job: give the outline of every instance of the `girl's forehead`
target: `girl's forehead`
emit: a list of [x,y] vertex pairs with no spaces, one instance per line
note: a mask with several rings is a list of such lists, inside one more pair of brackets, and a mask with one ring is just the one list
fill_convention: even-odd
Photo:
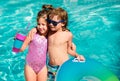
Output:
[[38,22],[46,22],[46,19],[42,17],[40,18],[39,18]]

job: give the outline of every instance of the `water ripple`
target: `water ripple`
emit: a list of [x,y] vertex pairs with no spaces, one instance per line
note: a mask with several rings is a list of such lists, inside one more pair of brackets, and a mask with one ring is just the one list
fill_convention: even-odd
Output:
[[119,0],[104,0],[106,1],[100,0],[101,1],[93,0],[83,0],[85,1],[77,0],[56,0],[58,1],[52,0],[35,0],[37,1],[25,0],[15,1],[11,0],[7,1],[5,0],[1,0],[0,3],[0,14],[0,60],[0,66],[1,64],[0,68],[0,81],[24,81],[24,72],[25,56],[27,53],[27,51],[17,54],[12,53],[11,49],[14,41],[13,38],[15,36],[16,32],[20,30],[25,28],[28,23],[28,22],[32,22],[31,27],[31,28],[35,26],[36,24],[36,18],[37,12],[42,8],[40,7],[44,4],[52,4],[56,7],[62,7],[66,10],[67,10],[69,18],[69,22],[68,26],[71,31],[73,34],[73,42],[76,44],[77,48],[77,52],[82,54],[86,56],[97,60],[107,67],[112,71],[119,77],[120,77],[120,50],[120,45],[119,47],[120,41],[120,24],[119,26],[120,20],[120,4]]

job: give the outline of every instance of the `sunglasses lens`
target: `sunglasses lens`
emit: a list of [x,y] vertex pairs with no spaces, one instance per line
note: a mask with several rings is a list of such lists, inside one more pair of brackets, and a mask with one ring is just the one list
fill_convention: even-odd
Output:
[[53,21],[52,23],[55,27],[58,23]]
[[47,21],[50,25],[51,22],[54,26],[57,26],[58,23],[63,22],[63,21],[56,22],[49,19],[47,19]]
[[47,21],[50,25],[51,21],[51,20],[47,19]]

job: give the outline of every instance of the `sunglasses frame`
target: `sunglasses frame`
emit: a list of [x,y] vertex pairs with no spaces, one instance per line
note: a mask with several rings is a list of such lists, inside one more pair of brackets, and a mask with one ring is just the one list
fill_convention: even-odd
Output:
[[64,22],[64,20],[61,20],[57,22],[50,19],[46,19],[46,20],[49,24],[52,23],[53,25],[54,26],[58,26],[56,25],[62,22]]

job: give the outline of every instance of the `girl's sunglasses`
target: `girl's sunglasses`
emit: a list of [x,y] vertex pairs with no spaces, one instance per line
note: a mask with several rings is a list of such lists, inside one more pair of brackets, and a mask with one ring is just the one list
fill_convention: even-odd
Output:
[[61,20],[57,22],[49,19],[46,19],[49,24],[51,23],[55,26],[58,26],[56,25],[60,23],[65,21],[63,20]]

